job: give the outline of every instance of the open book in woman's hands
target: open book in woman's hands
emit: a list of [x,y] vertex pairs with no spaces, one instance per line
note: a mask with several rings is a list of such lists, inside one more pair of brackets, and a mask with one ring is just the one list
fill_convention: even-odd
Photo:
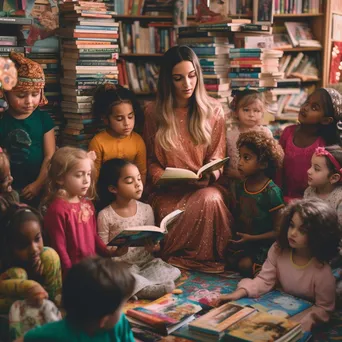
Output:
[[192,171],[187,169],[167,167],[161,177],[157,183],[158,185],[163,184],[170,182],[174,182],[178,180],[199,180],[203,174],[210,173],[221,168],[229,159],[227,156],[226,158],[214,160],[206,164],[199,169],[196,173]]
[[143,226],[127,227],[119,234],[108,243],[107,246],[123,246],[125,245],[135,247],[140,247],[145,245],[146,239],[151,239],[156,242],[162,239],[167,232],[167,228],[184,210],[177,209],[164,217],[160,224],[160,227],[154,226]]

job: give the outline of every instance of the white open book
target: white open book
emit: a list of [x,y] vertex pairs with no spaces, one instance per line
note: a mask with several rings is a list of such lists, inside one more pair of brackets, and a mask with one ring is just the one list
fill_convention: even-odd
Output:
[[183,180],[197,180],[201,178],[201,175],[220,169],[229,159],[227,156],[226,158],[214,160],[206,164],[199,169],[196,173],[192,171],[187,169],[167,167],[158,182],[158,184],[167,183],[168,181]]
[[160,227],[154,226],[137,226],[124,228],[124,230],[107,244],[107,246],[121,246],[125,245],[135,247],[140,246],[144,246],[145,240],[150,238],[154,241],[158,241],[162,239],[167,232],[167,228],[184,210],[177,209],[164,217],[161,222]]

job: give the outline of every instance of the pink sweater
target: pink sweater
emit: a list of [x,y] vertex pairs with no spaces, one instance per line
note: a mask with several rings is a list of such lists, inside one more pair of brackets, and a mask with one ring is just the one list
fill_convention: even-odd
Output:
[[267,259],[263,265],[261,271],[257,277],[253,279],[242,279],[238,285],[238,289],[245,289],[249,297],[257,297],[270,291],[279,283],[283,291],[292,295],[304,298],[314,302],[315,304],[312,308],[300,321],[305,331],[310,331],[313,326],[321,322],[327,322],[335,306],[335,279],[328,264],[323,265],[313,258],[306,266],[298,266],[293,263],[292,258],[292,250],[281,251],[274,242],[269,251]]
[[102,256],[109,256],[106,246],[97,234],[95,212],[94,207],[91,201],[83,199],[78,203],[70,203],[60,198],[56,198],[49,207],[44,218],[44,226],[49,235],[51,247],[55,249],[60,256],[62,269],[64,274],[74,264],[86,257],[95,255],[96,253]]

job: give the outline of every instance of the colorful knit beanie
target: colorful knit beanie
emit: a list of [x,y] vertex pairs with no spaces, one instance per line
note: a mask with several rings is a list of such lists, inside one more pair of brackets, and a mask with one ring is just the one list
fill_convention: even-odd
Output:
[[45,106],[48,102],[44,94],[45,78],[44,72],[39,63],[33,61],[23,56],[22,54],[12,51],[10,54],[10,59],[14,62],[17,69],[18,75],[18,80],[16,86],[11,90],[16,91],[24,91],[41,90],[41,98],[39,106]]

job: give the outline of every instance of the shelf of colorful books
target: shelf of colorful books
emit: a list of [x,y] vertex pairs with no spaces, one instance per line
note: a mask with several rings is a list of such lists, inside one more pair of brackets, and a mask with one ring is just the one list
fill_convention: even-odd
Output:
[[298,47],[284,48],[278,47],[277,50],[281,50],[285,52],[304,52],[317,51],[321,51],[322,49],[322,47]]
[[274,14],[274,18],[302,18],[313,17],[317,17],[324,16],[324,14],[322,13],[300,13],[296,14],[284,13],[282,14]]
[[147,53],[128,53],[124,54],[120,54],[120,57],[160,57],[164,55],[161,53],[153,53],[151,54]]

